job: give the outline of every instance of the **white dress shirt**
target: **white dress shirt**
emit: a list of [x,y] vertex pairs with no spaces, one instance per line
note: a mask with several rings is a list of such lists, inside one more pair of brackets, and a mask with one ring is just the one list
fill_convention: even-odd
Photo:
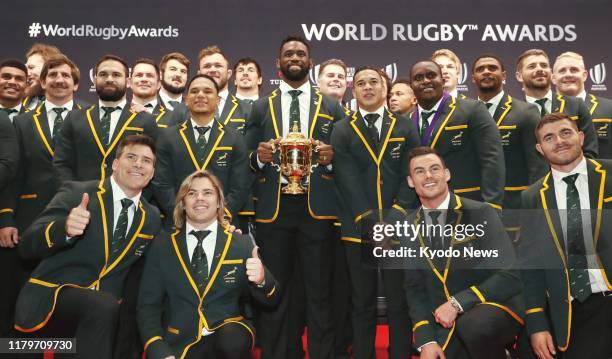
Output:
[[121,201],[123,198],[128,198],[132,201],[132,205],[128,208],[128,232],[132,225],[136,209],[139,203],[141,192],[140,192],[135,196],[130,199],[119,186],[112,175],[110,179],[113,197],[113,233],[119,219],[120,213],[123,207]]
[[223,112],[225,104],[229,95],[229,92],[227,88],[218,93],[219,99],[218,110],[217,110],[220,117]]
[[572,170],[567,173],[561,172],[551,168],[552,175],[554,183],[556,203],[559,210],[559,215],[565,242],[565,247],[567,250],[567,200],[566,196],[567,184],[562,178],[577,173],[579,174],[575,182],[580,198],[580,206],[582,210],[582,220],[583,234],[587,256],[588,270],[592,293],[606,291],[607,287],[596,260],[592,232],[591,219],[589,211],[584,209],[590,209],[588,175],[586,159],[583,157],[579,164]]
[[190,118],[191,124],[193,128],[194,137],[196,141],[197,142],[199,138],[200,134],[196,129],[195,127],[205,127],[207,126],[211,128],[207,131],[204,136],[206,140],[206,143],[208,143],[212,130],[212,126],[214,122],[214,120],[210,121],[208,124],[204,125],[200,125],[192,118]]
[[241,100],[246,100],[255,101],[259,99],[259,95],[257,94],[250,96],[245,96],[241,94],[237,93],[236,93],[235,97]]
[[310,84],[308,81],[296,89],[293,88],[283,81],[282,80],[279,88],[281,92],[282,129],[283,131],[282,136],[284,137],[291,131],[290,116],[290,106],[292,101],[292,97],[289,91],[294,90],[301,90],[302,92],[298,97],[300,112],[300,132],[308,137],[308,128],[310,112],[311,91]]
[[580,98],[584,101],[586,101],[586,95],[587,95],[585,90],[583,89],[576,97]]
[[504,91],[500,91],[500,93],[499,93],[488,101],[484,101],[479,98],[479,100],[486,104],[487,103],[493,104],[488,109],[488,110],[492,118],[494,118],[494,116],[495,112],[504,96]]
[[[551,89],[550,89],[544,97],[548,99],[545,103],[545,108],[547,113],[551,113],[552,111],[552,98],[553,98]],[[526,96],[526,101],[529,103],[536,105],[541,112],[541,106],[536,102],[535,101],[540,99],[538,99],[528,96]]]
[[125,107],[127,102],[125,97],[120,100],[113,102],[99,100],[99,115],[100,121],[106,112],[101,107],[118,107],[121,109],[116,110],[111,113],[111,117],[109,135],[109,143],[113,142],[112,141],[114,132],[122,112]]
[[[18,105],[10,109],[16,110],[18,112],[14,112],[12,113],[8,116],[12,123],[13,121],[13,120],[18,114],[19,116],[22,106],[22,105],[20,102]],[[5,108],[1,106],[0,106],[0,108]]]
[[[419,122],[418,126],[420,130],[421,127],[422,115],[423,112],[433,112],[435,113],[438,109],[440,105],[443,98],[442,96],[438,101],[430,110],[426,110],[424,109],[419,105],[417,105],[417,107],[419,115]],[[427,118],[428,124],[428,125],[432,125],[431,124],[435,115],[430,115],[428,119]]]
[[449,92],[448,91],[449,95],[451,95],[453,97],[457,98],[458,96],[458,91],[456,87],[455,89]]
[[51,102],[47,100],[45,103],[46,113],[47,111],[47,117],[50,133],[53,134],[54,125],[56,116],[55,108],[65,108],[65,110],[61,112],[62,119],[65,119],[67,114],[73,107],[73,99],[63,105],[56,105]]
[[170,96],[164,88],[162,87],[158,93],[160,97],[165,105],[169,110],[173,111],[174,109],[170,101],[175,101],[181,103],[183,99],[181,94],[175,99],[171,97]]
[[360,107],[359,108],[360,115],[361,115],[366,126],[367,128],[369,125],[367,121],[366,121],[365,117],[367,114],[371,114],[373,113],[378,115],[378,117],[374,124],[378,132],[379,136],[379,141],[381,136],[382,128],[382,123],[385,110],[385,106],[380,106],[377,110],[373,112],[369,112],[365,110]]
[[146,102],[142,103],[141,101],[137,101],[136,98],[133,98],[132,101],[133,103],[137,103],[142,105],[144,107],[145,111],[151,114],[158,104],[158,101],[156,96],[153,100]]

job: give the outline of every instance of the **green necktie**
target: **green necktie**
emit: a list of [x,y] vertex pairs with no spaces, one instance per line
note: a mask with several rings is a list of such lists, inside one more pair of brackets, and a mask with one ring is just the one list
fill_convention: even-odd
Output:
[[202,245],[203,240],[212,232],[208,230],[204,230],[198,231],[193,230],[189,233],[197,238],[197,244],[192,256],[191,261],[191,273],[195,280],[199,290],[202,292],[208,279],[208,263],[207,258]]
[[542,98],[534,101],[540,106],[540,113],[542,117],[548,113],[546,109],[545,103],[546,103],[548,99],[546,98]]
[[54,142],[56,141],[56,137],[59,133],[60,132],[63,121],[62,114],[67,109],[63,107],[57,107],[52,109],[52,111],[56,113],[55,114],[54,122],[52,135]]
[[422,111],[421,114],[421,125],[419,133],[421,138],[423,137],[426,131],[429,126],[428,118],[432,116],[430,115],[433,115],[434,111],[426,112],[427,111]]
[[104,112],[103,116],[101,119],[101,123],[102,141],[105,146],[109,144],[109,141],[111,136],[110,132],[111,122],[111,115],[114,111],[122,109],[118,106],[116,107],[101,107]]
[[375,124],[379,117],[379,115],[375,113],[365,114],[364,118],[367,123],[367,128],[371,138],[376,146],[377,147],[378,147],[380,140],[380,136],[378,130],[375,125]]
[[197,149],[196,153],[199,163],[202,163],[206,154],[205,150],[206,148],[207,143],[205,135],[211,128],[210,126],[196,126],[195,128],[199,135],[197,139]]
[[172,108],[172,111],[176,111],[176,107],[178,106],[180,102],[171,100],[171,101],[168,102]]
[[300,111],[300,107],[298,97],[302,92],[301,90],[290,90],[289,93],[292,98],[290,106],[289,117],[289,121],[290,127],[289,132],[294,132],[294,129],[297,128],[297,132],[301,132]]
[[566,195],[567,207],[567,234],[566,238],[567,246],[569,274],[571,295],[578,300],[582,302],[590,296],[591,292],[586,253],[583,233],[582,218],[579,193],[575,183],[578,173],[563,178],[563,181],[567,183]]
[[129,207],[133,204],[132,200],[124,197],[121,201],[122,208],[114,231],[112,240],[110,246],[110,253],[109,257],[111,261],[118,257],[127,233],[128,225],[128,211]]

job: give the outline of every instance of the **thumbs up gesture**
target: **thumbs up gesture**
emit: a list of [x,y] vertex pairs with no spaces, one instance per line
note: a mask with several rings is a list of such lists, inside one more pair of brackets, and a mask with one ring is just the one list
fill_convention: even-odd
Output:
[[89,201],[89,196],[87,193],[83,193],[81,201],[78,206],[73,208],[70,212],[67,218],[65,228],[66,235],[69,237],[79,236],[83,234],[90,220],[90,213],[87,208]]
[[257,285],[261,285],[264,281],[265,277],[265,273],[263,265],[261,259],[259,258],[258,251],[259,247],[255,246],[254,245],[251,258],[248,258],[246,262],[246,273],[249,281],[253,282]]

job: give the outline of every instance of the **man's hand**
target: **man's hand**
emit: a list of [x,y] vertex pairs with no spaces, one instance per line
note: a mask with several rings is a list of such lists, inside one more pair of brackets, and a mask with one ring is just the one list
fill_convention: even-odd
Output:
[[310,139],[312,143],[318,146],[318,164],[325,166],[329,165],[332,161],[333,160],[334,152],[332,146],[324,143],[323,141]]
[[265,276],[264,268],[260,258],[259,259],[258,251],[259,247],[254,246],[252,252],[252,257],[247,259],[246,264],[246,273],[248,277],[248,280],[258,285],[260,285],[264,282]]
[[439,345],[438,343],[428,343],[430,344],[426,344],[422,347],[421,352],[420,359],[445,359],[445,357],[444,353],[442,349]]
[[72,237],[79,236],[83,234],[90,220],[90,213],[87,208],[89,201],[89,197],[87,193],[83,193],[81,204],[71,210],[68,216],[66,221],[65,232],[68,237]]
[[146,112],[146,109],[144,105],[132,102],[130,107],[131,111],[139,113],[144,112]]
[[230,233],[235,233],[242,234],[242,233],[241,229],[240,229],[235,226],[231,224],[228,224],[227,230],[228,229]]
[[273,144],[275,145],[279,143],[281,139],[274,139],[276,140],[271,140],[267,142],[260,142],[258,146],[257,153],[257,157],[260,162],[265,164],[273,161]]
[[0,247],[9,248],[14,248],[16,244],[17,245],[19,240],[18,235],[18,229],[14,227],[5,227],[0,229]]
[[554,359],[554,356],[556,353],[552,337],[549,331],[540,331],[542,332],[537,332],[531,335],[531,344],[534,351],[538,358],[543,359]]
[[440,306],[435,310],[434,315],[436,322],[443,326],[443,327],[448,329],[452,327],[455,321],[458,314],[457,310],[452,304],[450,300]]

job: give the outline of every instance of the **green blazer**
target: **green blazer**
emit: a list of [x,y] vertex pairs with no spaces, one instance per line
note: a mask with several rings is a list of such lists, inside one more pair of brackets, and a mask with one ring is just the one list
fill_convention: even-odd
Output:
[[[491,305],[503,310],[521,324],[524,323],[521,314],[524,308],[521,295],[521,284],[519,275],[514,268],[515,262],[514,250],[496,211],[487,204],[461,197],[451,192],[446,223],[476,225],[486,223],[485,235],[481,237],[474,236],[465,238],[460,241],[454,237],[445,239],[450,241],[450,248],[463,251],[463,248],[472,247],[477,250],[497,249],[499,257],[504,259],[499,262],[489,257],[467,259],[463,255],[459,258],[448,258],[443,265],[437,265],[430,259],[419,256],[411,259],[404,272],[405,290],[417,348],[431,341],[436,341],[444,350],[450,341],[455,331],[455,324],[449,330],[436,323],[432,313],[452,296],[458,301],[465,313],[477,305]],[[428,247],[430,243],[419,234],[415,241],[403,240],[402,244],[418,251],[420,247]],[[424,223],[422,209],[408,216],[408,221],[415,225]]]
[[[11,184],[17,173],[19,158],[19,147],[14,126],[6,113],[2,112],[0,115],[0,191],[2,191]],[[11,213],[12,208],[8,208],[0,203],[0,217],[5,213]]]
[[[18,249],[23,258],[43,258],[19,294],[16,305],[15,318],[15,328],[22,332],[34,332],[44,327],[53,314],[58,294],[61,289],[67,287],[87,288],[110,293],[120,300],[122,296],[124,280],[131,266],[145,254],[152,240],[161,227],[158,210],[146,202],[142,196],[127,234],[124,246],[117,258],[109,258],[109,247],[113,234],[113,199],[110,179],[103,182],[94,181],[84,182],[66,182],[46,208],[24,234]],[[79,204],[83,193],[88,193],[90,200],[88,208],[91,214],[90,222],[84,234],[70,239],[66,238],[65,223],[70,210]]]
[[[274,222],[278,215],[281,185],[281,174],[269,164],[265,165],[263,169],[259,169],[256,156],[258,143],[280,138],[283,132],[282,126],[281,93],[277,88],[267,96],[261,98],[253,104],[247,124],[247,129],[245,134],[249,151],[250,166],[256,175],[256,179],[253,187],[255,203],[256,221],[266,223]],[[309,130],[308,137],[320,140],[327,144],[331,144],[331,135],[335,122],[343,118],[343,111],[338,102],[321,94],[318,90],[311,88]],[[308,190],[308,202],[310,215],[316,219],[337,219],[336,204],[330,197],[335,192],[335,187],[332,174],[326,169],[318,165],[310,176],[310,184]]]
[[236,130],[242,134],[244,134],[246,130],[246,121],[248,118],[251,106],[244,101],[240,100],[233,94],[229,93],[223,109],[220,110],[220,115],[218,121],[226,127],[229,127]]
[[434,128],[430,139],[427,145],[437,150],[443,158],[452,175],[450,185],[454,192],[476,200],[484,201],[499,208],[503,202],[505,177],[504,154],[502,148],[500,135],[486,108],[483,104],[473,100],[449,97],[442,110],[441,115]]
[[[56,193],[59,186],[59,182],[53,167],[53,159],[55,151],[55,144],[48,123],[47,112],[44,101],[35,109],[16,117],[14,122],[19,148],[20,157],[17,177],[0,196],[0,208],[9,209],[3,212],[0,209],[0,227],[16,227],[21,234],[34,220],[40,214]],[[80,104],[75,101],[73,110],[77,110],[82,108]]]
[[157,106],[153,109],[152,114],[156,123],[159,128],[167,128],[179,125],[184,120],[180,111],[174,111],[167,109],[163,103],[158,99]]
[[184,179],[196,170],[207,170],[214,174],[222,182],[226,203],[226,212],[232,219],[241,210],[247,201],[252,181],[253,175],[249,167],[246,145],[242,134],[230,127],[226,127],[218,122],[213,122],[211,132],[207,143],[205,159],[201,163],[196,157],[197,143],[191,121],[185,121],[180,125],[161,132],[158,140],[157,147],[156,173],[154,181],[154,195],[166,217],[172,218],[176,195]]
[[587,94],[585,101],[590,113],[597,137],[599,149],[599,158],[606,159],[612,159],[612,132],[611,128],[612,122],[612,100],[591,94]]
[[578,128],[584,133],[585,137],[583,147],[584,155],[590,158],[598,158],[598,141],[593,124],[591,115],[587,106],[586,103],[579,98],[571,96],[566,96],[558,94],[554,94],[552,100],[552,112],[560,112],[570,116],[571,119],[577,121]]
[[520,193],[533,183],[545,175],[549,169],[548,165],[535,148],[536,142],[535,129],[540,119],[540,114],[536,106],[519,100],[506,93],[498,105],[493,117],[500,134],[504,156],[506,172],[503,207],[505,209],[516,210],[520,209]]
[[397,116],[386,110],[382,122],[381,141],[378,149],[369,135],[365,121],[359,112],[355,111],[335,125],[332,140],[334,151],[333,165],[336,184],[340,193],[342,206],[341,218],[342,240],[361,243],[359,222],[373,212],[394,208],[400,209],[417,208],[418,200],[414,191],[407,184],[408,169],[407,162],[408,152],[421,144],[417,130],[409,120],[401,116]]
[[86,109],[72,111],[66,116],[57,142],[53,164],[59,178],[60,182],[71,181],[77,181],[102,180],[112,173],[112,163],[115,157],[115,152],[118,144],[122,138],[134,134],[146,134],[156,139],[158,130],[153,116],[146,112],[136,113],[131,111],[128,104],[124,107],[110,140],[110,145],[101,144],[101,129],[98,104]]
[[[553,178],[550,172],[522,193],[522,206],[525,213],[522,223],[522,232],[519,252],[524,270],[522,272],[526,310],[526,323],[529,334],[542,331],[554,331],[555,337],[559,350],[565,351],[569,345],[571,336],[570,330],[572,317],[569,280],[564,237],[558,212]],[[608,290],[612,290],[612,252],[610,248],[612,241],[612,225],[608,214],[612,207],[612,180],[607,172],[612,170],[612,163],[608,160],[597,160],[587,159],[588,181],[590,208],[598,211],[591,211],[591,221],[594,246],[601,272],[606,282]],[[551,330],[545,308],[549,311],[552,326]]]
[[237,323],[244,326],[251,334],[254,342],[254,331],[250,324],[246,323],[240,311],[239,300],[242,293],[248,289],[255,299],[267,305],[272,305],[276,303],[278,292],[275,279],[269,271],[265,270],[265,284],[261,289],[249,282],[246,273],[246,260],[251,257],[253,243],[248,236],[229,232],[219,224],[217,231],[215,254],[210,267],[210,278],[203,291],[199,290],[190,273],[190,261],[184,228],[169,235],[164,233],[156,239],[147,257],[140,287],[137,316],[140,332],[148,358],[157,359],[173,355],[177,358],[184,358],[191,347],[201,340],[207,340],[201,334],[203,328],[209,331],[213,331],[229,323]]

